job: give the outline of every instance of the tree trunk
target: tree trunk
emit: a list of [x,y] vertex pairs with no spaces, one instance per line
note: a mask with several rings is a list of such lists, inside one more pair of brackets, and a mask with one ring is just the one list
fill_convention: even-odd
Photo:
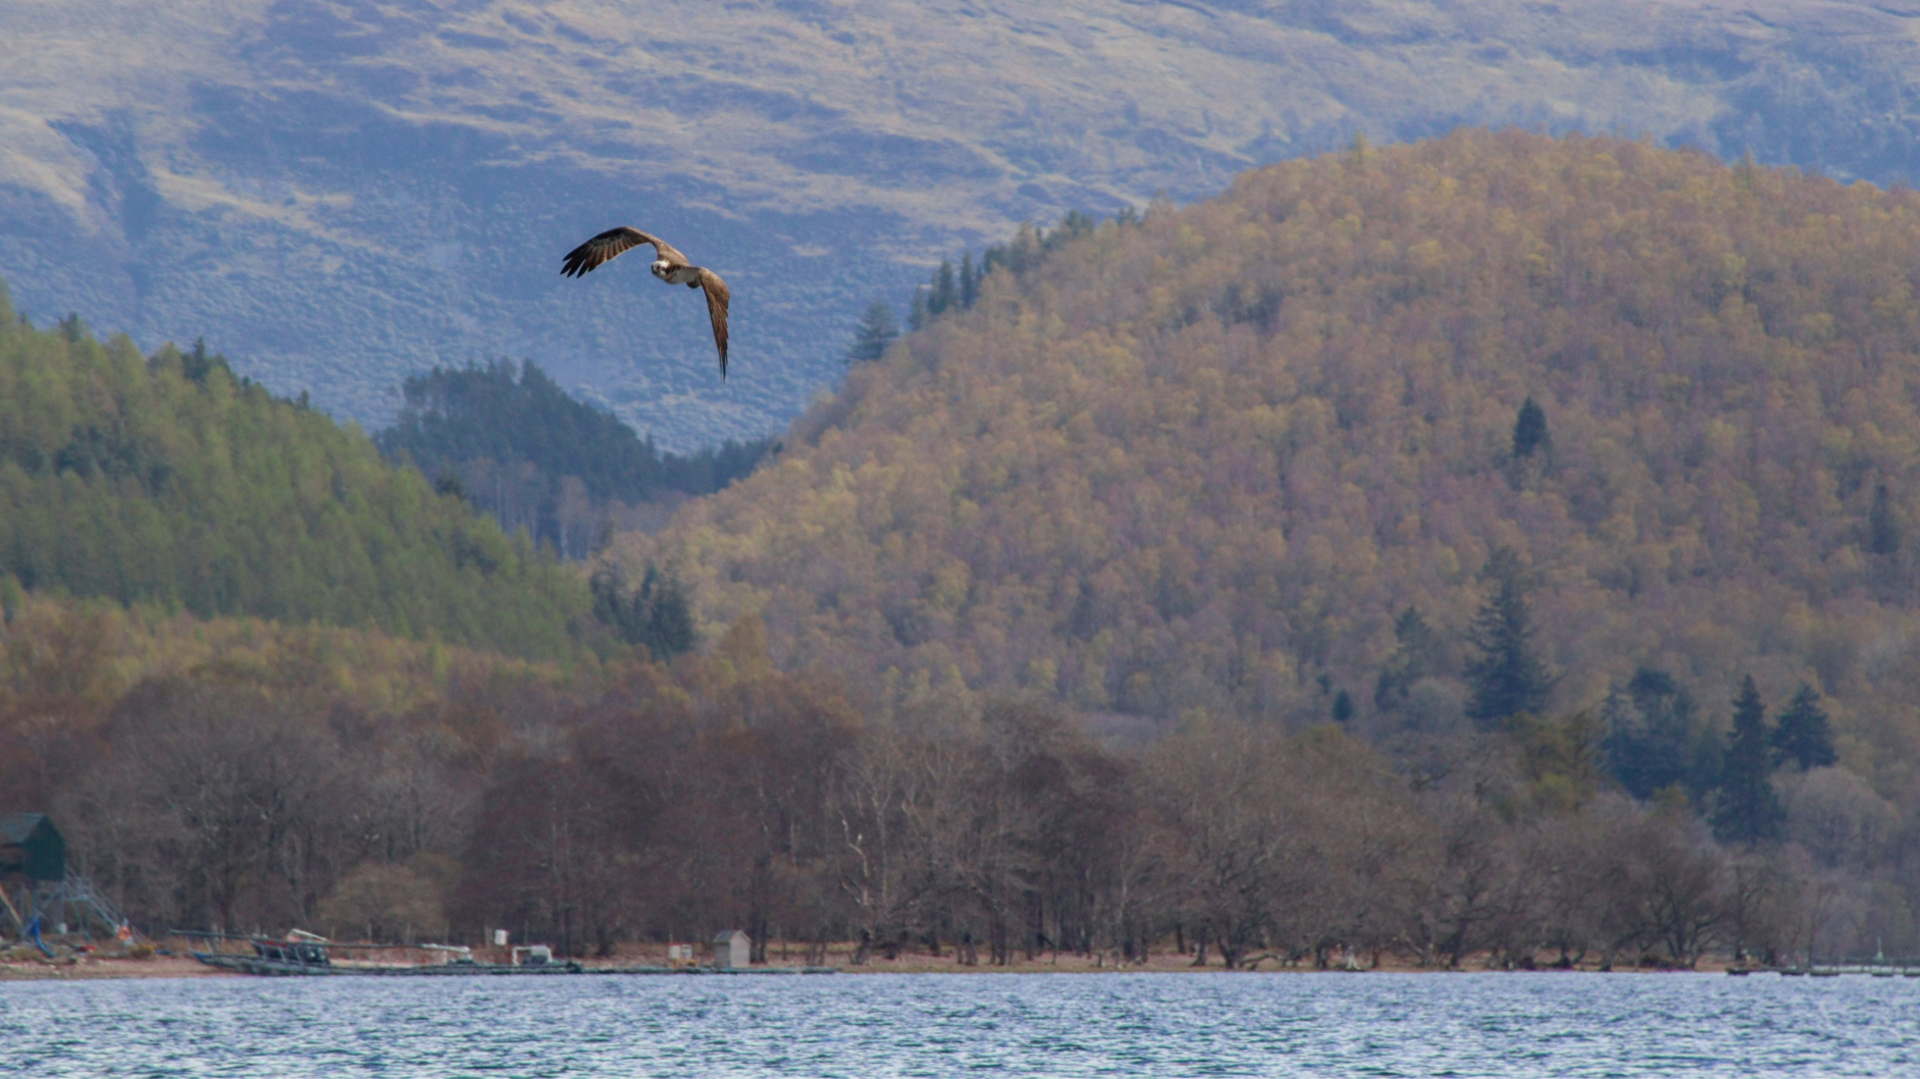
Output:
[[767,939],[769,922],[763,910],[757,908],[750,913],[748,921],[750,938],[749,964],[765,964],[767,960]]

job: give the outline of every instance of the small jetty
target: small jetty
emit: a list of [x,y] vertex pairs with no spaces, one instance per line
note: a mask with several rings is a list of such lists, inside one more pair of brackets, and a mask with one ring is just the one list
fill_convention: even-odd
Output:
[[1850,964],[1752,968],[1728,967],[1726,973],[1732,976],[1744,976],[1757,973],[1773,973],[1788,977],[1832,978],[1847,975],[1861,975],[1882,978],[1906,977],[1911,978],[1920,978],[1920,964],[1896,964],[1848,963]]
[[734,963],[726,951],[720,952],[715,963],[676,962],[670,965],[587,966],[575,960],[556,959],[547,945],[513,946],[507,963],[475,961],[470,947],[438,944],[394,944],[335,941],[296,929],[285,938],[211,932],[175,930],[170,935],[204,942],[205,949],[191,950],[192,957],[205,965],[239,974],[280,977],[342,976],[415,977],[614,975],[815,975],[837,973],[831,966],[755,967]]
[[1776,972],[1782,976],[1828,978],[1846,975],[1862,975],[1881,978],[1907,977],[1920,979],[1920,958],[1888,958],[1876,941],[1876,953],[1871,958],[1841,959],[1833,963],[1821,964],[1813,962],[1811,955],[1805,968],[1797,965],[1750,968],[1735,966],[1726,969],[1728,975],[1743,975],[1760,971]]

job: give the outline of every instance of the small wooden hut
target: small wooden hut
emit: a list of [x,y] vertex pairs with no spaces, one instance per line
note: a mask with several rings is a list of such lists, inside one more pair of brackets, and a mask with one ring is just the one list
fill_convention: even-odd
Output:
[[751,938],[745,931],[734,929],[722,933],[714,938],[715,966],[721,969],[744,969],[750,965]]
[[62,882],[66,875],[66,844],[59,832],[43,813],[16,813],[0,817],[0,875],[20,875],[33,882]]

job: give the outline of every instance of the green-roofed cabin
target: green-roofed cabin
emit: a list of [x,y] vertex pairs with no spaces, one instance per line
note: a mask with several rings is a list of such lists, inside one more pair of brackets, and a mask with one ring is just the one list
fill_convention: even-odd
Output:
[[0,816],[0,874],[21,874],[32,881],[62,881],[65,877],[66,842],[44,813],[17,813]]

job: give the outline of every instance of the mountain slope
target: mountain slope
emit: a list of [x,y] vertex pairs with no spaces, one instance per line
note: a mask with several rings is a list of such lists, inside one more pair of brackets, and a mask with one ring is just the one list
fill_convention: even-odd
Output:
[[[1357,130],[1379,142],[1442,132],[1462,123],[1627,131],[1883,180],[1914,174],[1914,13],[1901,5],[1810,1],[1544,4],[1521,2],[1068,2],[1040,7],[964,0],[807,0],[759,5],[321,0],[174,0],[146,6],[93,0],[0,0],[0,273],[41,321],[75,309],[96,324],[126,327],[148,347],[214,329],[215,344],[280,393],[311,389],[321,406],[374,427],[398,406],[390,391],[406,373],[506,355],[532,359],[674,449],[766,432],[834,377],[853,320],[876,294],[899,301],[930,258],[1074,208],[1105,212],[1163,190],[1180,199],[1211,196],[1241,169],[1346,143]],[[698,304],[622,264],[580,283],[557,278],[558,255],[592,232],[624,220],[655,228],[733,282],[740,378],[714,381]]]
[[189,611],[197,616],[247,615],[296,623],[315,622],[479,645],[517,654],[556,655],[571,652],[569,619],[586,614],[587,592],[579,576],[450,497],[437,495],[418,471],[386,465],[368,438],[299,403],[273,399],[260,385],[234,378],[221,357],[166,347],[145,360],[123,336],[102,345],[76,321],[50,333],[17,324],[0,285],[0,591],[25,588]]
[[[693,586],[709,621],[762,612],[782,663],[842,668],[896,706],[1025,686],[1091,711],[1174,717],[1194,709],[1308,722],[1325,719],[1343,688],[1360,727],[1382,731],[1460,721],[1464,631],[1490,591],[1479,572],[1502,546],[1529,566],[1539,649],[1562,676],[1553,707],[1590,706],[1642,664],[1674,671],[1712,711],[1749,669],[1776,704],[1803,678],[1834,698],[1862,771],[1916,758],[1913,496],[1920,481],[1920,197],[1608,139],[1463,132],[1435,142],[1327,155],[1245,174],[1223,198],[1123,227],[1108,223],[1023,276],[989,275],[976,305],[909,336],[794,428],[783,459],[722,493],[686,506],[656,543],[630,538],[629,556],[658,558]],[[1395,655],[1395,619],[1412,606],[1436,632],[1413,700],[1375,705],[1372,689]],[[1547,420],[1515,459],[1516,417],[1531,397]]]

